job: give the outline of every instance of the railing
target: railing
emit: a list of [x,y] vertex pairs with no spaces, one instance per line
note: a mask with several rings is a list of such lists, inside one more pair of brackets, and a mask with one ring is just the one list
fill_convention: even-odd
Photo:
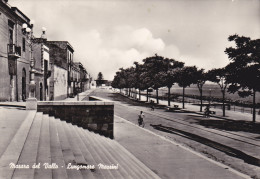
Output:
[[19,46],[14,45],[16,44],[8,44],[7,47],[7,51],[9,56],[12,56],[17,58],[21,57],[21,47]]

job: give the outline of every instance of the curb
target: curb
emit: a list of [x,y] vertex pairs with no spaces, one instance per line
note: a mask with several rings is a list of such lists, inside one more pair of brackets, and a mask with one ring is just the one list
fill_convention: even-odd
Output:
[[24,105],[10,104],[4,104],[0,103],[0,106],[9,107],[13,107],[26,108],[26,106]]

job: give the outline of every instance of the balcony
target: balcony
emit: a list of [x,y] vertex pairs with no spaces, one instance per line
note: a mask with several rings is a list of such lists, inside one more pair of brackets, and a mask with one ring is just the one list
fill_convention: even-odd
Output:
[[8,44],[7,47],[8,56],[10,57],[19,58],[21,57],[21,47],[17,46],[14,44]]

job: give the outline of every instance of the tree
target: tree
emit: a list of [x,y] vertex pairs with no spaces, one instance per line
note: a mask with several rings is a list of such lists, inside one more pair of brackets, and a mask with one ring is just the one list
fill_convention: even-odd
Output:
[[223,116],[225,116],[225,95],[228,84],[227,80],[228,72],[225,68],[220,68],[216,69],[213,69],[208,72],[207,77],[208,75],[208,80],[214,82],[218,84],[221,90],[222,96],[222,106]]
[[113,88],[117,88],[120,89],[120,93],[122,92],[121,89],[124,88],[125,84],[125,80],[123,76],[122,71],[120,71],[116,72],[116,75],[115,75],[111,85],[112,85]]
[[182,104],[183,104],[182,108],[184,109],[185,108],[184,104],[185,88],[191,85],[191,84],[195,84],[197,81],[196,76],[194,75],[197,71],[197,67],[195,66],[188,66],[184,67],[177,71],[176,74],[177,77],[176,77],[178,85],[183,88]]
[[99,72],[98,74],[98,78],[96,79],[100,80],[103,80],[103,76],[102,72]]
[[140,82],[142,83],[140,87],[141,87],[142,90],[145,90],[145,88],[147,92],[146,95],[146,100],[148,103],[148,90],[152,85],[151,81],[152,83],[152,81],[151,77],[147,71],[145,69],[147,68],[143,68],[141,73],[140,76]]
[[98,86],[102,85],[104,81],[102,72],[99,72],[97,77],[96,84],[97,82],[97,86]]
[[163,86],[167,86],[168,88],[168,106],[170,106],[170,90],[172,86],[176,81],[177,83],[176,75],[177,71],[184,66],[184,63],[182,62],[177,61],[173,59],[164,58],[163,61],[163,67],[159,73],[158,74],[162,82]]
[[157,104],[159,103],[158,94],[158,89],[163,86],[161,79],[161,77],[159,74],[160,71],[164,69],[164,64],[163,62],[164,58],[155,54],[155,56],[149,57],[143,60],[144,64],[143,65],[144,70],[145,68],[146,74],[146,79],[149,80],[148,85],[148,86],[154,88],[152,89],[156,90],[156,96]]
[[131,89],[135,87],[135,81],[136,83],[135,75],[135,71],[134,67],[129,67],[131,68],[127,68],[125,71],[126,75],[127,86],[129,90],[127,91],[129,92],[128,95],[131,96],[132,89],[131,91]]
[[202,112],[203,100],[202,102],[203,93],[202,95],[203,91],[203,86],[207,80],[207,73],[204,72],[204,69],[199,69],[201,70],[197,70],[194,74],[194,78],[195,76],[197,86],[199,90],[200,96],[200,112]]
[[138,62],[134,62],[135,68],[135,73],[134,71],[135,75],[135,89],[136,87],[139,91],[139,102],[141,99],[141,95],[142,83],[140,78],[141,72],[142,74],[143,65],[139,64]]
[[229,77],[228,75],[227,80],[230,84],[228,91],[233,93],[237,92],[242,97],[253,95],[253,122],[255,122],[256,116],[256,106],[255,102],[256,96],[256,92],[260,92],[260,82],[259,84],[260,78],[260,39],[252,40],[248,37],[240,36],[236,34],[229,36],[228,40],[231,42],[235,42],[235,47],[226,48],[225,52],[228,56],[231,62],[226,67],[229,72]]

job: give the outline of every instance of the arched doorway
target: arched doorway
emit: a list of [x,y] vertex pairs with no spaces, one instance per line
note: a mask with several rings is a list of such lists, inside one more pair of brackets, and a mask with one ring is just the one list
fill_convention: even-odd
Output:
[[43,101],[43,86],[41,82],[40,85],[40,101]]
[[23,67],[22,74],[22,100],[25,101],[26,99],[26,71]]

